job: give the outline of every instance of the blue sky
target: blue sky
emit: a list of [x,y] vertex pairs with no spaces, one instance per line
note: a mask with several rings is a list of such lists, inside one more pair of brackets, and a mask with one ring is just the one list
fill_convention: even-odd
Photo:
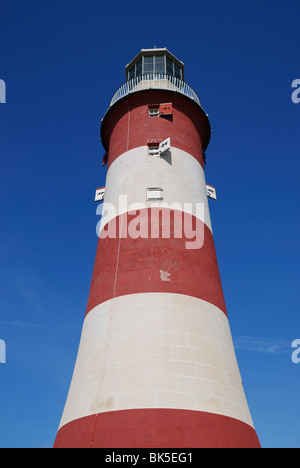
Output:
[[0,0],[0,79],[6,80],[6,103],[0,105],[0,338],[6,342],[7,364],[0,364],[0,447],[52,447],[74,367],[92,273],[97,243],[95,189],[105,184],[105,171],[102,167],[103,148],[99,139],[100,124],[112,95],[125,80],[125,66],[142,48],[165,47],[185,63],[185,79],[196,91],[210,119],[213,132],[207,154],[206,181],[217,188],[218,201],[209,200],[215,240],[225,297],[238,360],[248,401],[262,447],[300,447],[300,404],[299,400],[300,366],[291,362],[291,342],[300,337],[299,298],[299,139],[300,105],[292,102],[292,80],[300,79],[299,58],[299,0],[250,1],[164,1],[151,7],[149,3],[89,0]]

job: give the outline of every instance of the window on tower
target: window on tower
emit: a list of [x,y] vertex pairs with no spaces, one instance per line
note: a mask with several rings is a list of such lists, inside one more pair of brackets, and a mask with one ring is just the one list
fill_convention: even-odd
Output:
[[160,155],[159,150],[159,145],[150,145],[152,146],[148,146],[148,152],[149,156],[158,156]]
[[147,188],[146,191],[146,199],[147,201],[156,200],[163,200],[163,189],[159,187],[154,187],[152,188]]
[[149,107],[149,116],[152,117],[158,117],[160,115],[159,110],[159,106],[154,106],[156,107]]

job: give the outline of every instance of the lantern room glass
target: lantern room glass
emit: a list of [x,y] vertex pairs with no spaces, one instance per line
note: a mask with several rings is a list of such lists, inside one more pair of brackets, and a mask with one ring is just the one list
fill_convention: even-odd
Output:
[[161,74],[173,76],[182,79],[183,74],[182,72],[182,68],[165,54],[158,55],[143,55],[128,71],[128,80],[138,77],[142,75],[152,74]]

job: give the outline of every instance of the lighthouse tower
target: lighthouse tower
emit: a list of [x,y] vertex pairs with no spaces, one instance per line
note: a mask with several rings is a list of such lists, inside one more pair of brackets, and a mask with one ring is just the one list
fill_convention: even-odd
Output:
[[126,67],[126,82],[115,93],[101,124],[101,140],[106,152],[107,174],[102,219],[98,227],[99,239],[90,291],[76,363],[65,407],[54,446],[59,447],[131,448],[260,447],[249,411],[235,355],[222,289],[215,250],[208,204],[204,169],[205,153],[211,134],[210,123],[196,93],[184,80],[184,64],[166,49],[143,49]]

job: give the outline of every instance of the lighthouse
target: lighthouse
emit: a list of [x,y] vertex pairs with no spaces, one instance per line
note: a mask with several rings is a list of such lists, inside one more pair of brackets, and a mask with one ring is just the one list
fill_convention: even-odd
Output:
[[260,445],[249,410],[234,350],[217,261],[208,203],[213,187],[207,188],[205,177],[205,154],[211,135],[210,122],[194,89],[185,82],[183,63],[165,48],[143,49],[126,67],[126,81],[114,94],[101,123],[101,139],[105,152],[103,163],[107,169],[102,218],[97,230],[99,239],[89,295],[75,367],[54,447],[103,448],[147,448],[256,447]]

